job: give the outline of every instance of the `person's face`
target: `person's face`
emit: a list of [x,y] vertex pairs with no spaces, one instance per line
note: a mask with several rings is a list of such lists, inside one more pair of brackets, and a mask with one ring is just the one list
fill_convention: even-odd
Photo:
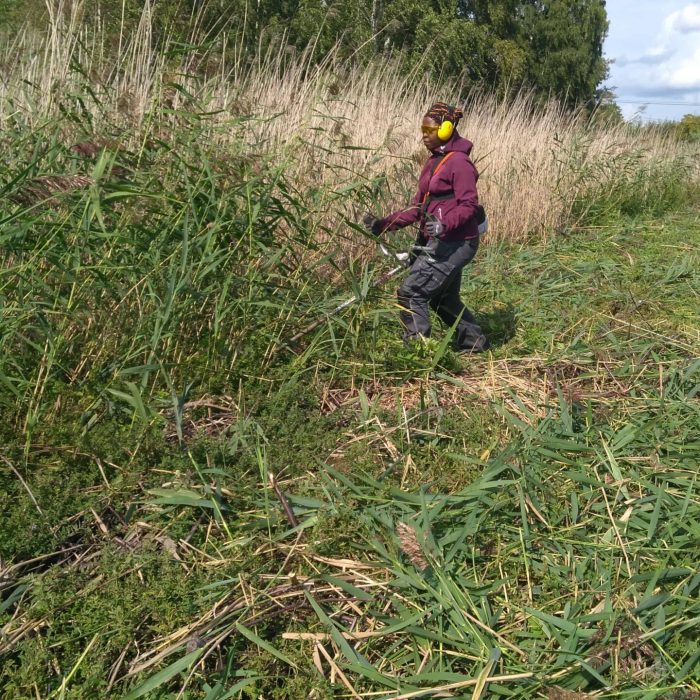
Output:
[[443,143],[437,134],[440,125],[433,119],[429,117],[424,117],[421,124],[422,138],[423,143],[428,150],[431,151],[437,150]]

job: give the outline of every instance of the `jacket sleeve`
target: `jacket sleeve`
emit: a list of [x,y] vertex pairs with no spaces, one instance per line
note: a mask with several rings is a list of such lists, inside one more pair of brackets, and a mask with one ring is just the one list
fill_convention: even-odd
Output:
[[395,211],[386,217],[380,220],[380,227],[382,232],[387,231],[393,231],[404,227],[419,221],[421,213],[421,205],[422,197],[417,194],[413,200],[413,204],[407,208]]
[[396,211],[392,213],[380,220],[381,231],[393,231],[418,222],[421,218],[422,204],[425,193],[430,181],[431,162],[429,159],[423,168],[419,180],[418,188],[410,206]]
[[452,187],[457,205],[446,213],[443,220],[446,231],[456,230],[468,223],[475,214],[478,203],[478,196],[476,186],[477,170],[469,158],[454,161],[452,176]]

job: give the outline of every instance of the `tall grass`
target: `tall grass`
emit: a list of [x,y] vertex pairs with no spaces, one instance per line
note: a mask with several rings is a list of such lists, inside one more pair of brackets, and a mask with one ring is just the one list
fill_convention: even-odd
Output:
[[[401,75],[391,63],[358,67],[341,61],[335,52],[319,63],[312,62],[313,46],[297,57],[285,46],[262,49],[253,61],[246,59],[234,37],[202,35],[198,19],[194,17],[190,51],[166,36],[157,41],[152,30],[152,5],[147,2],[135,33],[108,32],[98,17],[84,18],[81,0],[48,0],[48,26],[44,34],[28,28],[7,42],[1,59],[0,127],[22,124],[35,127],[63,113],[74,116],[62,135],[66,139],[103,135],[108,128],[119,130],[132,148],[154,134],[164,139],[195,113],[207,116],[210,143],[229,144],[239,136],[214,127],[240,115],[249,120],[247,138],[250,153],[288,157],[288,174],[298,187],[322,185],[332,189],[356,178],[367,180],[388,175],[389,181],[380,191],[381,209],[402,205],[412,193],[418,164],[426,157],[416,128],[428,104],[436,98],[465,103],[459,86],[427,83],[420,74]],[[475,142],[474,155],[482,172],[479,191],[491,215],[493,239],[523,240],[533,234],[545,235],[573,225],[591,210],[591,203],[605,201],[596,211],[619,208],[629,209],[677,197],[688,179],[699,174],[689,151],[660,130],[591,124],[584,114],[570,114],[555,103],[536,107],[526,92],[506,101],[482,94],[469,95],[460,132]],[[321,219],[335,227],[340,221],[329,201],[323,202]]]
[[[622,213],[659,212],[682,201],[697,174],[682,148],[655,130],[596,126],[551,104],[537,109],[525,94],[507,102],[471,94],[461,131],[475,141],[482,196],[494,225],[488,241],[537,243],[487,251],[468,290],[487,319],[496,354],[473,362],[462,377],[444,373],[445,340],[427,362],[402,350],[390,300],[355,305],[290,349],[290,338],[351,294],[366,301],[384,268],[370,257],[375,245],[355,223],[363,209],[395,207],[410,197],[423,154],[415,126],[432,98],[457,99],[458,86],[435,86],[386,66],[352,67],[331,54],[319,65],[306,55],[264,50],[250,63],[227,37],[202,36],[193,17],[193,49],[155,35],[148,2],[135,34],[105,31],[99,16],[86,19],[80,3],[51,2],[46,33],[26,29],[4,44],[0,58],[0,147],[5,155],[0,181],[0,435],[10,438],[0,452],[0,487],[10,494],[0,511],[0,592],[0,679],[6,693],[74,697],[142,697],[189,685],[192,697],[312,697],[311,687],[355,697],[485,696],[485,691],[518,697],[572,697],[580,689],[619,697],[680,697],[697,689],[698,577],[692,554],[697,532],[698,376],[696,307],[698,280],[692,217],[667,228],[658,246],[648,223],[607,230],[591,226],[548,246],[541,239],[557,231]],[[56,578],[43,586],[39,566]],[[147,567],[168,555],[171,567]]]
[[[408,201],[424,151],[415,131],[423,110],[434,97],[457,99],[458,87],[426,84],[419,75],[400,75],[391,64],[359,67],[341,63],[333,52],[319,64],[311,61],[313,46],[302,56],[291,56],[285,49],[261,51],[255,61],[246,60],[230,37],[203,35],[193,17],[192,50],[168,38],[154,39],[151,4],[147,2],[135,33],[107,32],[99,17],[85,18],[81,1],[50,0],[45,33],[28,27],[5,43],[0,59],[0,139],[9,156],[0,191],[2,196],[4,325],[0,371],[7,406],[18,400],[25,429],[40,421],[46,388],[55,380],[78,383],[97,378],[109,391],[89,411],[98,411],[116,397],[145,420],[148,396],[166,387],[174,402],[194,375],[222,385],[248,373],[262,373],[294,334],[351,288],[364,299],[377,275],[369,261],[373,247],[354,223],[363,209],[384,210]],[[482,197],[493,221],[489,240],[519,241],[572,226],[583,217],[604,217],[611,211],[662,208],[684,193],[693,171],[681,148],[657,131],[594,126],[552,104],[537,109],[525,93],[508,102],[473,93],[467,101],[461,132],[475,141]],[[344,343],[334,336],[328,340],[336,354]]]

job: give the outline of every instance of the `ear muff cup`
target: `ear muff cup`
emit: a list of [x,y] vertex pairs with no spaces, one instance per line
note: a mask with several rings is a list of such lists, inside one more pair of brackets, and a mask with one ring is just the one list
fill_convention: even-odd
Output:
[[440,140],[444,141],[448,141],[452,136],[454,132],[454,124],[448,120],[444,120],[438,130],[437,135]]

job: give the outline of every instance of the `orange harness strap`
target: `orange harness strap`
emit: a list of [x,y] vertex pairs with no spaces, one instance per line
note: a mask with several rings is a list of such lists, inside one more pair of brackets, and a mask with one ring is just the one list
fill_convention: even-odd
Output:
[[430,184],[433,178],[447,161],[450,157],[454,155],[455,151],[451,151],[444,156],[437,165],[431,174],[430,179],[428,185],[428,189],[424,196],[421,204],[423,213],[427,208],[427,206],[430,195]]

